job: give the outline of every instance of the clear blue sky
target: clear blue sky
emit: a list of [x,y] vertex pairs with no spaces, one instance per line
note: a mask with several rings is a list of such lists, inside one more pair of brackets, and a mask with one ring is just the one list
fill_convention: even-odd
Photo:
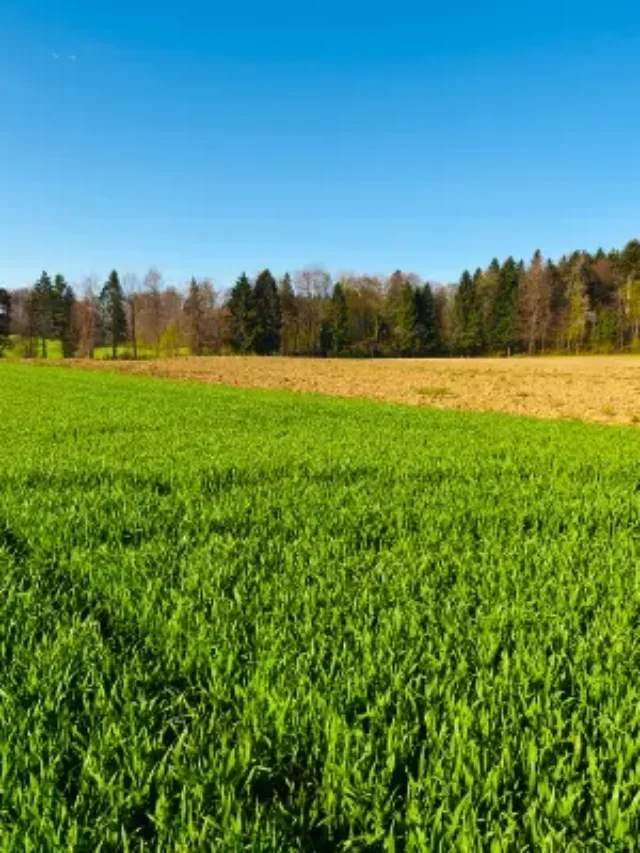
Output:
[[106,276],[110,268],[141,273],[154,263],[170,282],[207,274],[224,287],[244,268],[250,273],[269,265],[276,274],[315,262],[337,271],[388,273],[399,267],[442,282],[457,279],[463,268],[486,264],[494,255],[530,257],[537,247],[552,258],[572,249],[619,246],[640,233],[640,7],[630,2],[413,2],[192,2],[168,3],[133,0],[2,0],[0,14],[0,283],[15,287],[34,280],[43,267],[76,281],[91,272]]

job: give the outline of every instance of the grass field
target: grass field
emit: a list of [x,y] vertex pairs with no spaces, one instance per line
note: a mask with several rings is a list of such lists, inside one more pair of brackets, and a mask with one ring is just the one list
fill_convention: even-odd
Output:
[[0,364],[0,836],[2,851],[265,851],[634,850],[640,833],[640,433],[634,429],[415,408],[280,392],[160,382],[113,374]]
[[371,398],[414,405],[460,410],[492,411],[557,419],[578,419],[603,423],[640,424],[640,356],[599,356],[589,355],[506,359],[331,359],[223,357],[165,359],[141,362],[82,362],[80,366],[209,383],[222,383],[245,387],[276,388],[341,396]]
[[[15,362],[27,358],[28,350],[28,342],[12,335],[12,347],[4,351],[2,359]],[[61,342],[56,339],[47,339],[47,360],[62,360],[63,354]],[[95,347],[94,359],[100,361],[112,361],[112,348],[107,345]],[[139,360],[151,359],[155,357],[155,351],[152,347],[139,344],[137,350]],[[118,348],[118,358],[132,359],[133,351],[130,344],[121,344]],[[41,344],[39,340],[33,340],[33,354],[39,359],[41,352]],[[188,355],[188,348],[184,347],[178,350],[177,355],[182,356]],[[166,352],[161,354],[166,355]]]

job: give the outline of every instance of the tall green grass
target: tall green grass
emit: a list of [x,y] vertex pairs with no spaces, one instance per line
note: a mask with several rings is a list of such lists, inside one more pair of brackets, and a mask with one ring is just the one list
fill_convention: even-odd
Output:
[[636,849],[640,823],[640,433],[627,429],[414,409],[268,392],[206,387],[3,363],[0,378],[0,847],[3,851],[626,850]]

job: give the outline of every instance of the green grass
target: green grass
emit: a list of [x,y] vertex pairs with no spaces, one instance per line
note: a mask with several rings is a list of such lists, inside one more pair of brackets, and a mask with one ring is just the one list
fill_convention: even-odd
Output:
[[[26,357],[28,350],[28,342],[14,335],[10,337],[11,343],[11,347],[3,352],[3,360],[15,361]],[[47,357],[50,359],[60,359],[63,357],[61,341],[53,339],[47,339]],[[41,354],[41,341],[33,339],[33,352],[34,356],[40,358]]]
[[[11,336],[12,344],[11,348],[6,350],[3,355],[3,360],[16,361],[25,358],[28,350],[28,342],[15,335]],[[47,359],[62,359],[63,355],[61,342],[56,339],[47,339]],[[156,357],[156,349],[141,342],[137,348],[138,359],[150,359]],[[107,360],[112,359],[112,347],[107,345],[95,347],[94,358],[98,360]],[[165,346],[160,348],[160,357],[178,356],[186,356],[190,354],[188,346],[177,347],[177,353],[172,350],[169,354]],[[133,358],[133,349],[129,343],[124,343],[118,346],[118,358]],[[41,345],[39,340],[34,340],[33,344],[35,357],[40,358],[41,354]]]
[[427,410],[277,393],[195,386],[54,368],[1,364],[0,383],[0,849],[6,851],[637,850],[640,826],[640,434],[636,430]]

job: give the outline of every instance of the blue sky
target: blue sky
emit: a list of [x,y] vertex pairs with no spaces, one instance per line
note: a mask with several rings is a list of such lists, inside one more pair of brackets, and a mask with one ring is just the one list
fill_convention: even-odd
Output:
[[419,3],[309,2],[181,3],[3,0],[0,10],[0,284],[17,287],[35,279],[43,267],[78,282],[89,273],[140,272],[155,263],[171,283],[206,274],[225,287],[245,268],[250,274],[268,265],[276,273],[318,263],[333,271],[388,273],[399,267],[442,282],[457,279],[463,268],[484,265],[494,256],[530,257],[537,247],[552,258],[572,249],[620,246],[640,232],[640,9],[629,3]]

